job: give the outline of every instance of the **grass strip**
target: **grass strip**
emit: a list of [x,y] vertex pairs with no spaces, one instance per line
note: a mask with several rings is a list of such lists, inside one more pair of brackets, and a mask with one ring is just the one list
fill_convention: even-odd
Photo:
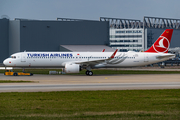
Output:
[[34,83],[34,81],[29,81],[17,80],[19,81],[15,80],[17,81],[11,80],[0,80],[0,83]]
[[[117,74],[180,74],[180,71],[146,71],[132,70],[93,70],[94,75],[102,75]],[[77,74],[79,74],[84,75],[86,70],[82,70],[84,71],[79,71],[81,72]]]
[[170,89],[166,90],[125,90],[117,91],[119,90],[111,91],[71,91],[49,92],[29,92],[19,93],[15,92],[9,93],[0,93],[0,119],[34,119],[52,120],[61,119],[65,120],[68,119],[81,119],[85,120],[104,119],[138,119],[142,120],[147,119],[147,120],[152,119],[161,119],[170,120],[168,119],[179,120],[180,118],[180,89]]

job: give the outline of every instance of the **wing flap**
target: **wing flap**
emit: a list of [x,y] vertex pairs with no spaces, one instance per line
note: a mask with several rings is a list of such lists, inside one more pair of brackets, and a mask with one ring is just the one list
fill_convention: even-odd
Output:
[[91,65],[94,65],[105,62],[107,59],[102,59],[104,60],[100,60],[88,61],[80,62],[76,62],[76,64]]

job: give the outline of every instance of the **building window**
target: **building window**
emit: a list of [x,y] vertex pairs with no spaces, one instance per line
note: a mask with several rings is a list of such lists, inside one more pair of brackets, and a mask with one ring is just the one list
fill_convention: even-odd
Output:
[[142,33],[142,30],[129,30],[127,31],[116,31],[116,33]]
[[111,45],[111,47],[142,47],[142,45],[137,44],[133,45],[135,44],[132,44],[128,45],[130,44],[126,45],[125,44],[123,45]]
[[111,43],[117,43],[122,42],[120,43],[125,42],[138,42],[138,40],[110,40]]
[[133,33],[133,31],[126,31],[126,33]]
[[116,31],[116,33],[125,33],[125,31]]
[[127,52],[129,50],[125,49],[121,49],[118,51],[123,52]]
[[110,35],[110,38],[142,38],[142,35]]

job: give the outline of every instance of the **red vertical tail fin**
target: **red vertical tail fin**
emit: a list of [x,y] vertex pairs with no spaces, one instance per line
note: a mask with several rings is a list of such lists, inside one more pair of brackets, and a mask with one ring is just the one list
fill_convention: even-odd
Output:
[[173,31],[173,29],[166,29],[161,35],[150,48],[146,51],[145,52],[160,53],[168,53],[169,48],[170,44]]

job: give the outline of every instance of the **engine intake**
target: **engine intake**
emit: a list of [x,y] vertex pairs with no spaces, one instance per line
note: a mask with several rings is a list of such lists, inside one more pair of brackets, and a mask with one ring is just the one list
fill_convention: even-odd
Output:
[[66,64],[65,67],[65,73],[79,73],[80,69],[80,65],[78,64]]

